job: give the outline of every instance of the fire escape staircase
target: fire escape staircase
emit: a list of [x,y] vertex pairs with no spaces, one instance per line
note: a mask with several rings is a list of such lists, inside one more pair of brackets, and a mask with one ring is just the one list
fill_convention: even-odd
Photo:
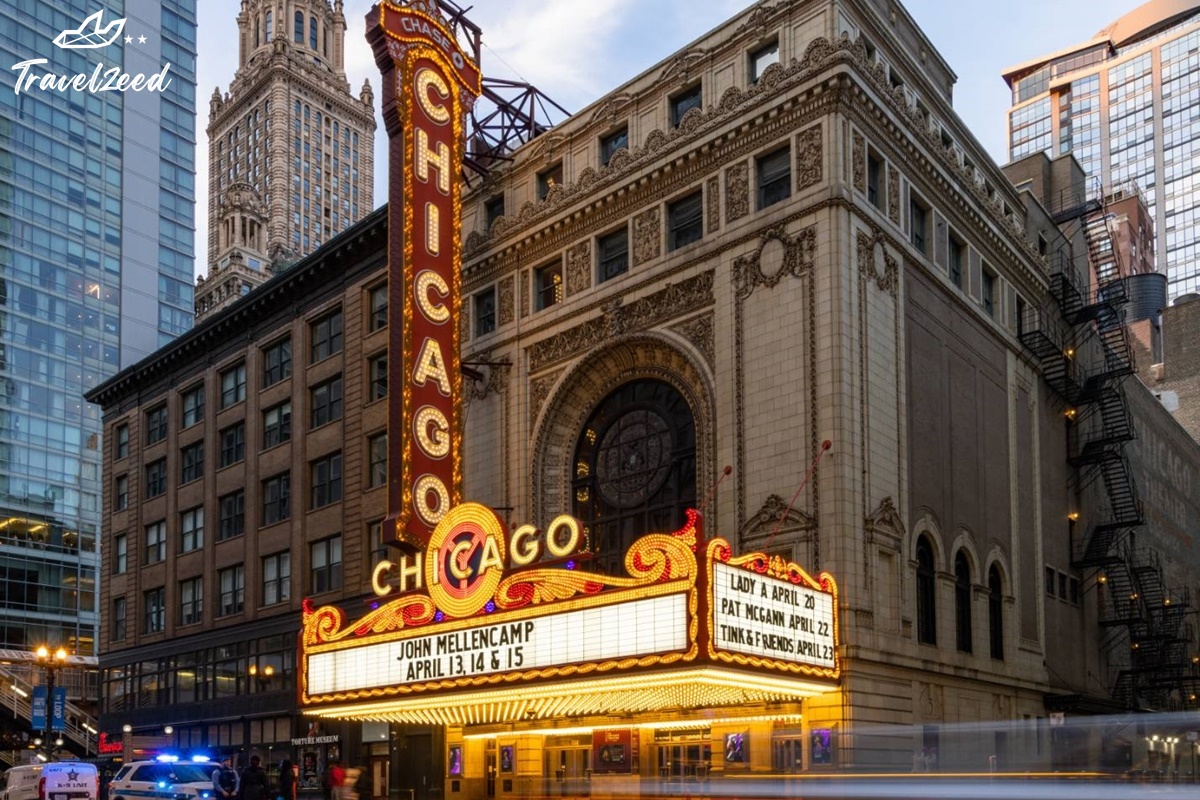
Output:
[[1095,275],[1094,288],[1077,278],[1068,256],[1060,250],[1051,268],[1050,301],[1028,309],[1021,323],[1020,340],[1039,362],[1045,383],[1067,404],[1071,464],[1076,470],[1076,484],[1081,487],[1101,479],[1110,509],[1080,537],[1072,525],[1072,566],[1096,570],[1106,589],[1100,624],[1106,629],[1102,641],[1117,669],[1111,698],[1127,708],[1195,706],[1200,689],[1200,663],[1193,663],[1188,652],[1190,630],[1183,618],[1192,611],[1188,595],[1168,592],[1156,554],[1134,552],[1135,531],[1146,521],[1125,447],[1136,435],[1122,381],[1135,370],[1123,309],[1127,296],[1102,190],[1069,199],[1050,212],[1060,225],[1077,219],[1086,245],[1090,272]]

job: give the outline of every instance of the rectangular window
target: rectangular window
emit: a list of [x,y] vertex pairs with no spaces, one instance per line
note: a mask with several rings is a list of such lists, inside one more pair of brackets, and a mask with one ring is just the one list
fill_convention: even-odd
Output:
[[1044,587],[1046,594],[1047,594],[1053,597],[1056,593],[1056,570],[1052,567],[1048,566],[1044,568]]
[[184,484],[202,478],[204,465],[204,445],[202,441],[185,447],[181,451],[181,464],[180,483]]
[[179,582],[180,609],[179,622],[180,626],[200,623],[203,618],[203,577],[195,577]]
[[369,437],[368,442],[368,485],[373,488],[384,485],[387,480],[387,463],[388,459],[387,448],[387,434],[385,432]]
[[336,453],[327,457],[310,462],[310,481],[311,487],[310,508],[315,509],[340,501],[342,497],[342,457],[340,453]]
[[186,553],[203,548],[204,532],[204,507],[199,506],[180,513],[180,553]]
[[556,261],[536,269],[534,281],[535,299],[535,310],[543,310],[559,303],[563,298],[562,272],[561,261]]
[[388,389],[387,352],[371,357],[368,361],[368,383],[367,403],[386,398]]
[[244,489],[219,497],[220,515],[218,541],[223,541],[243,534],[245,529],[244,505],[245,499]]
[[145,592],[143,596],[144,615],[143,624],[144,633],[149,634],[161,632],[165,629],[165,594],[163,586]]
[[700,83],[670,98],[670,119],[672,127],[678,127],[684,116],[694,108],[702,108],[702,88]]
[[218,579],[220,593],[218,609],[218,616],[226,616],[242,612],[244,607],[245,573],[242,564],[219,570]]
[[146,485],[145,496],[148,498],[159,496],[166,492],[166,459],[162,458],[146,466]]
[[123,574],[127,571],[128,565],[128,547],[129,543],[127,534],[122,533],[114,536],[113,574]]
[[225,409],[246,399],[246,365],[242,363],[221,373],[221,381],[222,391],[220,408]]
[[226,467],[243,460],[245,452],[245,425],[243,421],[222,430],[220,434],[221,442],[220,467]]
[[343,344],[342,321],[342,313],[340,309],[310,324],[310,362],[315,363],[337,353],[341,352]]
[[1061,599],[1066,600],[1068,596],[1067,587],[1067,574],[1060,572],[1057,574],[1058,580],[1058,597]]
[[496,328],[496,291],[494,285],[485,290],[475,294],[473,298],[475,327],[475,336],[481,336],[493,332]]
[[881,174],[883,167],[881,160],[873,153],[869,153],[867,159],[867,193],[869,202],[877,208],[883,209],[883,198],[880,189]]
[[311,544],[310,556],[311,569],[310,584],[311,593],[320,593],[341,588],[342,584],[342,539],[340,534]]
[[202,421],[204,413],[204,385],[200,384],[183,392],[181,397],[182,407],[182,427],[187,428]]
[[342,380],[340,376],[331,380],[314,387],[311,391],[310,403],[311,413],[310,428],[316,428],[342,418]]
[[991,317],[995,317],[995,299],[997,276],[988,269],[985,264],[982,270],[982,298],[983,308],[986,314]]
[[628,127],[623,127],[618,130],[611,133],[605,136],[600,139],[600,162],[602,166],[607,165],[615,153],[619,150],[628,148]]
[[387,283],[370,289],[369,298],[369,311],[370,315],[368,329],[370,333],[386,328],[388,324],[388,286]]
[[1069,599],[1072,604],[1078,605],[1079,601],[1079,592],[1080,584],[1078,579],[1074,577],[1069,577]]
[[289,400],[263,412],[263,448],[268,449],[291,439],[291,401]]
[[164,440],[167,434],[168,414],[167,407],[164,405],[146,412],[146,426],[145,443],[148,445]]
[[125,597],[119,597],[112,600],[112,613],[111,640],[115,642],[124,641],[127,635],[127,603]]
[[261,482],[261,488],[263,525],[270,525],[288,518],[290,514],[290,473],[286,472]]
[[115,479],[114,486],[114,510],[125,510],[128,506],[128,475],[120,475]]
[[269,606],[288,601],[290,597],[290,553],[285,551],[262,558],[263,606]]
[[967,259],[967,249],[965,244],[951,233],[949,239],[949,275],[952,283],[959,289],[963,289],[963,274]]
[[145,527],[144,564],[148,565],[162,562],[166,559],[167,547],[166,521],[158,521]]
[[749,53],[750,83],[757,83],[768,66],[779,63],[779,50],[778,41],[773,41]]
[[127,457],[129,453],[129,427],[126,423],[116,427],[115,431],[116,436],[115,459],[121,459]]
[[761,210],[790,197],[791,182],[790,167],[790,148],[786,146],[757,159],[757,195],[758,209]]
[[291,347],[290,339],[285,339],[268,347],[263,350],[263,386],[266,387],[274,384],[290,376],[292,370]]
[[546,198],[551,188],[557,185],[562,185],[563,181],[563,166],[561,162],[537,174],[537,196],[539,200]]
[[625,273],[628,269],[628,229],[623,227],[618,230],[598,238],[597,243],[598,265],[598,282],[604,282]]
[[702,191],[697,191],[668,205],[668,250],[672,251],[701,239],[703,232],[703,198]]
[[486,229],[490,231],[493,223],[500,217],[504,215],[505,209],[504,198],[502,194],[493,197],[486,200],[484,208]]
[[910,232],[910,242],[921,253],[928,254],[927,243],[928,210],[917,198],[910,196],[909,212]]

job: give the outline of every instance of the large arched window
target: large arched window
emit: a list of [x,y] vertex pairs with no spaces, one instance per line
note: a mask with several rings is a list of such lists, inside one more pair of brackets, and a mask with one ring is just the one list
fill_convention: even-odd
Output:
[[1000,571],[997,565],[993,564],[989,570],[988,578],[989,598],[988,602],[989,612],[989,627],[991,658],[999,660],[1004,660],[1003,604],[1002,581]]
[[318,42],[318,34],[317,21],[315,16],[310,16],[309,23],[309,45],[312,50],[317,50]]
[[269,43],[272,39],[273,29],[273,18],[272,11],[268,10],[265,14],[265,41]]
[[255,47],[262,45],[261,34],[261,21],[260,17],[256,16],[255,19]]
[[959,550],[955,559],[955,595],[956,637],[957,647],[959,651],[970,653],[973,649],[970,566],[965,551]]
[[928,538],[923,535],[918,538],[917,549],[917,633],[919,643],[936,644],[936,609],[935,574],[933,548]]
[[304,14],[300,11],[296,11],[294,15],[294,40],[296,44],[303,44],[304,40]]
[[623,573],[623,555],[633,541],[646,534],[675,531],[685,522],[685,510],[696,505],[695,431],[693,414],[686,400],[674,387],[662,381],[645,379],[623,384],[599,403],[582,429],[575,450],[573,473],[574,514],[584,523],[596,570],[612,574]]

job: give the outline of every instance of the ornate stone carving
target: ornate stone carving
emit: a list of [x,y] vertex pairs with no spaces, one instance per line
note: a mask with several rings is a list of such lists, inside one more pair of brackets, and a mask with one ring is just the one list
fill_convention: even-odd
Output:
[[566,254],[566,296],[572,296],[587,289],[591,286],[592,271],[591,263],[590,240],[584,240],[571,247]]
[[[814,226],[807,227],[793,236],[787,234],[783,225],[764,231],[754,252],[736,259],[733,266],[733,277],[736,296],[742,300],[750,295],[756,286],[763,285],[769,288],[775,287],[784,276],[799,277],[812,268],[816,246],[816,230]],[[782,243],[784,250],[783,262],[779,270],[769,275],[762,271],[762,251],[772,241]]]
[[648,209],[634,217],[633,223],[634,239],[633,266],[637,266],[659,257],[661,250],[661,234],[659,209],[657,206]]
[[531,144],[530,157],[535,160],[552,160],[558,155],[560,150],[569,140],[563,133],[549,132],[536,137]]
[[470,359],[473,368],[483,373],[483,380],[469,380],[464,398],[467,402],[484,399],[492,394],[505,394],[507,387],[512,364],[499,360],[489,351],[484,351],[473,355]]
[[[898,292],[899,272],[898,262],[884,247],[882,233],[876,230],[873,236],[859,230],[857,237],[857,259],[860,278],[866,281],[874,281],[877,287],[895,298]],[[877,251],[882,254],[883,270],[879,269],[877,265],[878,258]]]
[[715,369],[714,315],[710,313],[686,321],[672,327],[671,330],[678,333],[688,340],[701,353],[710,369]]
[[739,529],[739,538],[741,543],[748,546],[757,539],[768,538],[776,532],[810,531],[817,525],[814,518],[801,509],[789,508],[786,502],[778,494],[772,494],[767,497],[759,511],[747,520]]
[[467,236],[463,245],[463,259],[469,258],[484,247],[488,241],[488,237],[484,234],[477,231],[471,231]]
[[623,109],[636,99],[628,93],[615,93],[607,96],[594,111],[589,121],[591,123],[603,122],[612,124]]
[[891,497],[887,496],[882,499],[877,509],[864,519],[864,530],[867,542],[878,542],[897,551],[901,550],[901,542],[905,534],[905,527],[902,520],[895,507]]
[[749,178],[748,161],[732,165],[725,172],[726,195],[725,199],[726,209],[726,222],[730,223],[745,216],[749,213]]
[[866,183],[866,150],[864,137],[856,131],[852,135],[853,143],[852,148],[852,160],[853,186],[860,191],[865,193],[867,188]]
[[514,276],[508,275],[500,279],[498,283],[498,325],[502,326],[510,323],[515,319],[514,296]]
[[527,268],[520,271],[518,286],[520,314],[521,318],[525,318],[529,316],[530,310],[529,271]]
[[820,184],[823,179],[823,156],[822,127],[818,124],[804,130],[796,136],[796,191],[801,191],[809,187]]
[[707,201],[707,206],[706,210],[707,218],[707,233],[714,233],[719,229],[720,221],[719,180],[718,176],[713,176],[708,179],[705,193]]
[[646,330],[669,320],[713,304],[713,271],[709,270],[676,284],[669,284],[661,290],[623,305],[619,299],[604,304],[602,316],[590,319],[574,327],[532,344],[529,349],[530,370],[535,372],[560,361],[583,354],[604,341],[626,333]]
[[734,34],[736,36],[746,31],[752,31],[761,40],[767,33],[771,18],[780,10],[781,4],[755,6],[745,18]]
[[710,51],[704,48],[698,48],[677,54],[668,64],[660,75],[660,82],[676,81],[680,83],[687,83],[695,73],[696,69],[709,57]]
[[899,226],[901,224],[900,213],[900,178],[899,171],[893,165],[889,165],[887,178],[888,182],[887,189],[888,196],[887,200],[888,208],[888,215],[893,223]]
[[561,370],[535,378],[530,382],[530,393],[529,416],[531,425],[535,422],[541,409],[558,379],[564,371]]

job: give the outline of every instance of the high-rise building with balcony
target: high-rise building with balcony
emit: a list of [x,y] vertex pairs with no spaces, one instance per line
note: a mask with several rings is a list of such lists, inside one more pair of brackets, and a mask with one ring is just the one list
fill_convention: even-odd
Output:
[[227,94],[215,89],[210,101],[208,273],[196,286],[195,313],[197,321],[226,306],[370,212],[373,207],[373,94],[368,82],[353,96],[344,68],[346,22],[341,0],[243,0],[238,18],[238,68]]
[[1169,295],[1175,297],[1200,290],[1200,109],[1200,1],[1151,0],[1110,24],[1088,41],[1014,66],[1003,74],[1011,88],[1013,105],[1009,115],[1009,155],[1014,161],[1039,150],[1053,156],[1072,152],[1087,173],[1093,195],[1133,182],[1144,195],[1157,237],[1156,268],[1167,275]]
[[[84,663],[94,655],[97,624],[96,592],[102,487],[99,408],[84,402],[82,394],[191,328],[193,299],[196,0],[21,0],[0,2],[0,206],[0,649],[29,653],[40,643],[61,646]],[[97,90],[121,72],[134,76],[127,91]],[[48,89],[45,74],[73,80]],[[126,490],[116,485],[117,496],[127,503]]]

